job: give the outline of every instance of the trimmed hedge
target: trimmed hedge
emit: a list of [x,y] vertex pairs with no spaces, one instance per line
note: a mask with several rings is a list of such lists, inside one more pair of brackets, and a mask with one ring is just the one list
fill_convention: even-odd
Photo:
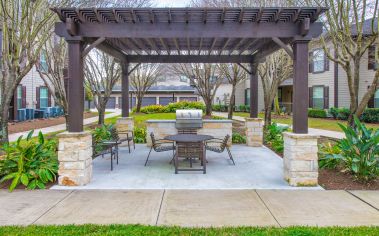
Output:
[[[153,105],[145,106],[141,108],[140,112],[148,114],[157,113],[171,113],[176,112],[177,109],[199,109],[203,110],[203,113],[205,111],[205,107],[204,103],[200,102],[182,101],[174,103],[169,103],[169,104],[165,106],[159,105]],[[132,112],[136,112],[136,108],[133,108]]]
[[379,108],[367,108],[363,113],[361,117],[360,116],[361,121],[368,123],[379,123]]
[[327,111],[323,109],[317,109],[309,108],[308,111],[308,115],[309,117],[318,118],[326,118],[327,116]]
[[228,111],[228,106],[226,105],[213,105],[212,108],[213,111],[219,111],[223,112]]
[[[366,108],[362,115],[360,116],[360,120],[367,123],[379,123],[379,108]],[[350,114],[350,110],[347,108],[334,108],[334,107],[329,109],[329,112],[334,119],[343,120],[347,120]]]

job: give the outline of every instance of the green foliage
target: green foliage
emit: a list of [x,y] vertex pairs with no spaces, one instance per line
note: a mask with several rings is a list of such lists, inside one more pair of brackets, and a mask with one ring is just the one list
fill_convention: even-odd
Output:
[[338,145],[334,144],[333,144],[329,142],[329,143],[319,145],[318,158],[319,156],[319,167],[322,169],[336,169],[341,163],[341,159],[339,158],[332,158],[341,153],[341,151]]
[[327,116],[327,111],[323,109],[317,109],[309,108],[308,111],[308,115],[309,117],[318,118],[326,118]]
[[46,141],[42,133],[40,132],[37,140],[32,139],[33,130],[27,134],[25,141],[21,135],[15,143],[8,144],[4,144],[2,148],[3,148],[6,154],[4,158],[0,160],[0,172],[3,176],[0,182],[12,180],[8,190],[13,191],[17,186],[21,184],[25,186],[29,189],[33,189],[37,188],[44,189],[46,184],[49,182],[54,182],[56,179],[56,175],[58,171],[58,163],[56,149],[57,151],[57,142],[53,139]]
[[350,110],[347,108],[337,108],[333,107],[329,109],[329,113],[331,114],[334,119],[343,120],[347,120],[350,114]]
[[199,109],[203,110],[204,113],[205,109],[205,106],[203,102],[197,102],[185,101],[181,101],[179,102],[173,103],[169,103],[166,107],[166,112],[170,113],[172,112],[176,112],[177,109]]
[[221,105],[217,104],[219,105],[213,105],[212,108],[213,111],[225,112],[228,111],[228,106],[226,105]]
[[161,105],[148,105],[150,106],[146,106],[142,107],[140,111],[143,113],[149,114],[156,113],[162,113],[166,112],[166,107]]
[[237,144],[245,144],[246,142],[246,136],[242,135],[239,133],[233,133],[232,136],[232,143]]
[[366,181],[373,179],[377,177],[379,173],[379,129],[375,130],[366,128],[366,126],[360,122],[358,118],[354,116],[354,120],[356,128],[354,129],[351,127],[340,124],[339,125],[344,132],[346,137],[338,141],[338,145],[341,150],[341,154],[335,156],[338,158],[341,158],[347,167],[358,179]]
[[146,139],[147,131],[146,127],[135,127],[134,130],[134,142],[137,143],[146,143]]
[[368,123],[379,123],[379,108],[367,108],[363,113],[361,117],[360,116],[361,121]]
[[114,135],[115,126],[112,124],[103,124],[103,125],[92,130],[93,144],[95,146],[94,149],[95,154],[101,152],[107,146],[102,145],[100,142],[114,139],[113,135]]
[[287,126],[280,126],[275,123],[275,122],[265,128],[265,142],[271,146],[275,151],[279,153],[283,153],[284,148],[283,133],[283,132],[288,131],[289,127]]

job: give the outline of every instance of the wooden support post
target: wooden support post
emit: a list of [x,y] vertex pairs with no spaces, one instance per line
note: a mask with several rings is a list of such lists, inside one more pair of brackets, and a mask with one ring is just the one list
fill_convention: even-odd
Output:
[[258,116],[258,69],[257,71],[258,64],[256,63],[250,63],[250,72],[251,70],[250,79],[250,118],[257,118]]
[[122,117],[129,117],[129,77],[128,79],[129,74],[128,69],[129,71],[129,64],[124,62],[122,64]]
[[68,46],[68,75],[69,79],[68,88],[68,132],[83,132],[83,122],[84,100],[84,82],[83,61],[82,57],[83,45],[83,41],[79,40],[67,40]]
[[293,43],[294,61],[294,71],[293,94],[293,132],[295,133],[304,134],[308,133],[308,106],[309,102],[308,87],[308,46],[309,40],[298,40]]

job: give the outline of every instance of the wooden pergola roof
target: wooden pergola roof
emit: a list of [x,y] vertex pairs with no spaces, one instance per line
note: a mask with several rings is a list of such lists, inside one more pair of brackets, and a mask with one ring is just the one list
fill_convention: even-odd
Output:
[[85,38],[87,42],[104,51],[118,58],[137,63],[150,62],[170,63],[179,62],[234,62],[238,63],[251,62],[254,55],[259,55],[260,59],[286,44],[291,43],[296,35],[315,37],[321,33],[322,27],[320,23],[315,22],[327,8],[318,8],[305,8],[97,8],[52,8],[58,15],[62,22],[56,24],[56,33],[67,38],[78,36]]

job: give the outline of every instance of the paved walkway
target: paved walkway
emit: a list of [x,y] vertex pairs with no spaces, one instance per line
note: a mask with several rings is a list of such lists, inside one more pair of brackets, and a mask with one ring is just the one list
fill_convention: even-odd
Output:
[[[39,129],[35,129],[35,131],[33,134],[33,136],[37,136],[40,131],[44,134],[54,132],[62,131],[66,129],[66,124],[63,123],[58,125],[47,127]],[[31,130],[22,132],[16,133],[14,133],[9,135],[9,141],[11,142],[16,141],[22,134],[25,138],[30,131]],[[97,122],[98,120],[98,116],[97,116],[89,118],[83,120],[84,124],[85,125]],[[108,114],[105,115],[105,118],[109,118],[117,116],[121,114],[121,112],[120,111],[116,111],[116,112]]]
[[271,226],[282,227],[294,225],[327,226],[337,225],[344,226],[379,225],[379,191],[317,191],[295,190],[74,190],[68,191],[50,190],[39,190],[31,191],[17,190],[12,193],[0,189],[0,225],[60,224],[132,224],[155,225],[173,225],[193,227],[226,226]]
[[[341,139],[345,137],[344,133],[342,132],[333,131],[327,130],[322,129],[308,128],[308,132],[311,134],[337,139]],[[219,112],[213,112],[214,115],[224,117],[226,118],[227,117],[227,113]],[[240,116],[233,116],[233,120],[241,121],[244,122],[245,120],[245,118]],[[278,124],[281,125],[286,125],[284,124]]]

